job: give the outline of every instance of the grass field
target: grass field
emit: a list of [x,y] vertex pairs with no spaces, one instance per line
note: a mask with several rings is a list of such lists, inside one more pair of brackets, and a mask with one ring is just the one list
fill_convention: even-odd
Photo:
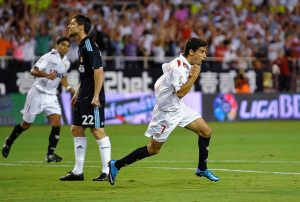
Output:
[[[221,181],[215,183],[203,178],[198,178],[193,174],[197,164],[198,152],[195,135],[186,130],[179,128],[173,132],[159,155],[138,162],[121,170],[119,174],[115,185],[111,186],[108,182],[94,182],[90,180],[97,175],[100,169],[100,160],[99,151],[93,137],[87,131],[88,145],[84,172],[86,181],[80,182],[62,182],[57,179],[73,168],[74,159],[73,148],[73,140],[70,134],[68,125],[62,128],[60,141],[56,152],[63,157],[63,161],[56,164],[48,164],[43,162],[48,140],[49,126],[34,126],[23,134],[15,143],[8,158],[0,157],[0,201],[139,201],[211,201],[215,202],[224,201],[252,201],[280,201],[284,202],[289,201],[300,202],[300,121],[279,121],[271,122],[263,121],[261,122],[209,123],[213,129],[213,137],[211,141],[208,167],[217,175],[221,177]],[[145,145],[149,140],[142,135],[147,125],[118,125],[105,127],[112,143],[112,152],[113,158],[119,158],[136,148]],[[10,133],[12,127],[0,127],[0,138],[1,144],[6,136]]]

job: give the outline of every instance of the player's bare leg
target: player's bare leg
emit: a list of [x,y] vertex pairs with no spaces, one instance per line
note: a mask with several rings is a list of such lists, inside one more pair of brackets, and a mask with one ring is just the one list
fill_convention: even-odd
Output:
[[51,114],[53,115],[49,115],[48,117],[50,124],[52,127],[51,131],[49,135],[49,141],[47,154],[45,158],[45,159],[47,163],[52,162],[59,162],[63,159],[62,158],[53,152],[55,151],[58,141],[59,141],[61,122],[61,115],[57,114]]
[[9,137],[6,138],[3,145],[2,152],[3,157],[8,157],[10,150],[14,141],[18,138],[21,133],[29,128],[30,128],[31,124],[32,123],[28,123],[23,120],[21,123],[21,124],[16,125],[12,131]]
[[198,118],[191,123],[184,127],[194,132],[199,135],[198,139],[199,155],[198,167],[196,170],[196,175],[200,177],[204,176],[205,177],[212,181],[219,181],[219,177],[213,175],[207,168],[207,161],[208,157],[209,145],[210,140],[212,131],[204,119],[200,118]]

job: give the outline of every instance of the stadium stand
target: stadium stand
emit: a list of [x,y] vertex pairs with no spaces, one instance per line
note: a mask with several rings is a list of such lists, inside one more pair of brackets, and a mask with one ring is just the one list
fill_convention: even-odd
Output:
[[[56,38],[66,34],[66,26],[71,16],[78,13],[88,15],[93,21],[94,26],[91,33],[101,50],[107,68],[114,69],[138,69],[157,68],[170,57],[176,56],[181,51],[186,39],[190,37],[200,37],[208,42],[208,59],[202,68],[204,72],[210,71],[215,72],[227,72],[233,69],[238,74],[250,69],[256,72],[256,81],[261,81],[257,86],[256,91],[265,91],[270,88],[282,91],[300,91],[300,4],[298,0],[233,0],[213,1],[205,0],[191,1],[175,0],[105,1],[96,0],[92,1],[50,0],[32,1],[28,0],[20,1],[8,0],[0,2],[0,59],[0,69],[13,68],[20,70],[28,70],[30,66],[39,56],[49,51],[52,47]],[[73,44],[69,53],[69,57],[75,68],[77,57],[77,46]]]

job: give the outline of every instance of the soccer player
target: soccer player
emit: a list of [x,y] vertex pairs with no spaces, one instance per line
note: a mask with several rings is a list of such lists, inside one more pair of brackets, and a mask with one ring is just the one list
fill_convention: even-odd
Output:
[[23,113],[23,119],[21,123],[15,126],[9,137],[6,138],[3,146],[2,153],[3,157],[8,157],[12,145],[16,139],[21,133],[29,128],[34,121],[37,114],[43,113],[47,116],[52,127],[49,138],[48,152],[45,158],[46,162],[60,162],[63,158],[54,153],[59,139],[61,123],[61,108],[58,102],[58,99],[56,95],[57,89],[60,83],[70,92],[74,93],[75,91],[68,83],[66,74],[70,66],[70,63],[66,56],[66,54],[70,47],[70,39],[66,37],[61,37],[56,42],[56,48],[41,57],[30,71],[32,75],[36,77],[35,81],[27,94],[26,100],[24,108],[21,112]]
[[91,23],[90,19],[82,15],[75,15],[68,26],[68,29],[70,37],[76,37],[80,40],[79,49],[79,60],[80,84],[72,99],[73,111],[73,124],[71,127],[71,131],[74,138],[75,162],[74,168],[66,176],[60,177],[60,180],[65,181],[80,181],[84,180],[83,169],[87,144],[87,140],[85,134],[85,129],[89,128],[94,136],[99,147],[102,164],[102,170],[99,176],[93,179],[93,181],[104,181],[108,180],[108,171],[109,173],[108,163],[111,159],[111,144],[109,138],[106,134],[104,128],[104,119],[105,95],[103,86],[104,78],[104,73],[102,63],[101,54],[97,46],[88,35],[88,33],[91,27]]
[[163,74],[156,82],[154,87],[156,99],[156,104],[153,110],[153,117],[146,130],[145,135],[150,138],[150,140],[147,146],[140,147],[121,159],[117,160],[111,160],[109,163],[109,181],[112,186],[115,183],[116,177],[121,168],[142,159],[159,153],[162,146],[172,131],[178,126],[183,127],[194,132],[199,136],[198,140],[199,154],[198,168],[196,170],[195,174],[200,177],[205,177],[212,181],[219,181],[219,177],[215,176],[212,172],[207,169],[208,148],[212,131],[203,118],[198,114],[183,103],[182,98],[189,92],[200,73],[202,60],[206,59],[206,49],[207,43],[198,38],[190,38],[185,45],[183,54],[168,63],[162,65]]

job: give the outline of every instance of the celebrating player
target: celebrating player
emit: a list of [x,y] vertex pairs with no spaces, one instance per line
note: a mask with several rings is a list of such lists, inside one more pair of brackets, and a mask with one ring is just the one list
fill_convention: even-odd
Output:
[[102,63],[101,54],[97,46],[88,35],[87,35],[91,27],[91,23],[90,19],[82,15],[75,15],[72,19],[68,27],[70,37],[76,37],[80,40],[79,49],[79,59],[80,63],[79,67],[80,77],[80,84],[75,94],[72,99],[73,109],[73,124],[71,127],[72,134],[74,138],[75,161],[75,165],[72,171],[59,179],[63,181],[79,181],[84,180],[83,169],[87,144],[87,140],[84,133],[86,128],[90,128],[99,146],[99,147],[103,169],[99,176],[93,179],[95,181],[103,181],[108,180],[108,163],[111,158],[111,144],[109,138],[106,134],[104,128],[104,117],[105,97],[103,85],[104,79],[104,73]]
[[74,94],[75,90],[68,85],[66,74],[70,66],[70,63],[66,56],[66,54],[70,47],[70,39],[66,37],[61,37],[56,42],[56,48],[41,57],[30,71],[36,78],[27,95],[24,108],[21,112],[23,113],[23,119],[21,123],[15,126],[9,137],[6,138],[3,146],[2,153],[3,157],[8,157],[12,145],[16,139],[21,133],[29,128],[34,121],[36,116],[42,112],[47,116],[52,127],[49,138],[48,152],[45,158],[46,162],[60,162],[63,158],[54,153],[59,139],[61,122],[61,108],[58,102],[58,99],[56,95],[57,89],[60,83],[70,92]]
[[190,38],[185,45],[183,54],[171,61],[162,65],[163,74],[156,82],[154,88],[155,88],[156,104],[153,110],[153,117],[145,133],[146,136],[150,138],[150,141],[147,146],[141,147],[135,150],[126,156],[119,160],[111,160],[109,163],[109,181],[112,186],[115,183],[116,177],[121,168],[142,159],[153,155],[158,154],[163,144],[167,139],[170,134],[175,128],[177,126],[183,127],[196,133],[200,137],[198,138],[199,156],[198,167],[195,174],[200,177],[205,177],[212,181],[219,181],[219,177],[215,176],[207,168],[208,148],[212,131],[203,118],[198,114],[183,103],[182,98],[189,92],[200,73],[202,60],[206,59],[206,49],[207,43],[197,38]]

